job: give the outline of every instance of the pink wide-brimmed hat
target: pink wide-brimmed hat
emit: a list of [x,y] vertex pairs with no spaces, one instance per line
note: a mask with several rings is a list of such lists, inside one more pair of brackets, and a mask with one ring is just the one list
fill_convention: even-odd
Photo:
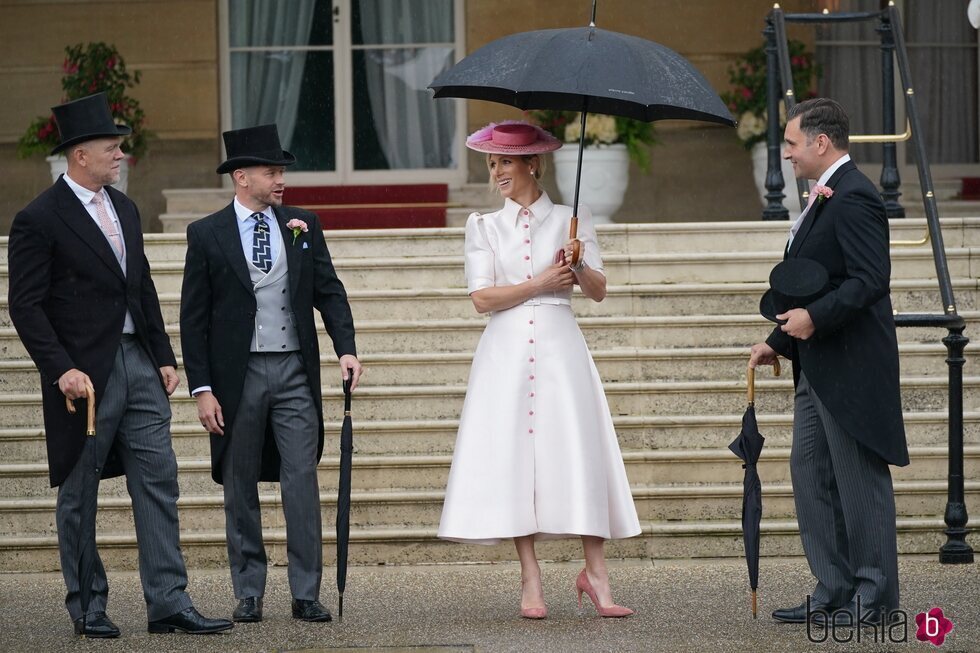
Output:
[[466,141],[466,146],[476,151],[493,154],[531,155],[549,152],[559,149],[562,145],[561,141],[542,128],[522,121],[505,121],[501,123],[491,123],[470,135]]

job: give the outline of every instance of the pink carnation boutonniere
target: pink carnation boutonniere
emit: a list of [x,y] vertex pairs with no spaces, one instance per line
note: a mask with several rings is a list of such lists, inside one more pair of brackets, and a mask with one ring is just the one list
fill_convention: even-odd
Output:
[[831,188],[823,185],[815,185],[812,191],[817,196],[816,200],[818,204],[822,203],[827,200],[833,196],[834,192]]
[[308,232],[308,228],[307,223],[302,220],[295,218],[287,222],[286,227],[292,230],[293,236],[293,245],[295,245],[296,241],[300,234]]

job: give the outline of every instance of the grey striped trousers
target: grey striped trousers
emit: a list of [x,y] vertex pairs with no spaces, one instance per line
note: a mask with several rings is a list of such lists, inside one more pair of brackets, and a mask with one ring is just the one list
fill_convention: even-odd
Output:
[[846,433],[816,395],[802,373],[796,390],[793,438],[790,464],[796,509],[804,551],[817,584],[811,595],[815,601],[841,607],[858,594],[861,598],[862,608],[893,610],[899,608],[899,584],[897,562],[896,511],[892,482],[888,464],[876,454]]

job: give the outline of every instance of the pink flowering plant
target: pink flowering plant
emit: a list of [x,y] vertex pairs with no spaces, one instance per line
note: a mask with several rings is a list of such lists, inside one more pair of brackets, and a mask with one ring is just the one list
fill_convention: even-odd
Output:
[[[127,90],[137,85],[140,81],[141,71],[128,71],[124,61],[115,46],[100,42],[67,46],[65,50],[66,54],[62,67],[64,75],[61,82],[63,93],[61,104],[99,92],[106,92],[112,115],[117,124],[126,124],[133,132],[123,140],[122,150],[136,159],[145,155],[148,140],[153,134],[144,128],[145,114],[138,101],[127,95]],[[22,158],[37,154],[47,155],[60,141],[56,122],[52,114],[34,119],[18,143],[17,154]]]
[[288,229],[291,229],[293,236],[292,244],[295,245],[297,239],[301,233],[308,233],[308,226],[306,222],[295,218],[288,221],[286,225]]
[[[733,85],[731,90],[721,94],[722,99],[738,122],[736,132],[746,149],[751,149],[754,144],[766,141],[767,123],[767,59],[764,46],[759,46],[738,57],[729,69],[729,82]],[[822,71],[811,53],[806,52],[805,45],[801,41],[789,40],[788,45],[792,72],[794,95],[797,102],[815,97],[814,86]],[[785,105],[780,101],[780,128],[785,125]]]

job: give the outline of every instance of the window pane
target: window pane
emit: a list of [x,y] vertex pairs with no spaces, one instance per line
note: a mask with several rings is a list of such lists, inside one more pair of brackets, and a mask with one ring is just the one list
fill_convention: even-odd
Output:
[[453,47],[354,50],[353,58],[354,167],[359,170],[388,169],[455,168],[453,141],[456,132],[454,104],[450,101],[433,100],[427,87],[433,78],[452,64],[454,57]]
[[332,0],[292,0],[285,2],[274,0],[229,0],[229,39],[231,47],[332,45]]
[[335,164],[333,53],[328,51],[306,52],[300,51],[256,52],[231,52],[232,125],[234,129],[270,123],[277,124],[283,148],[297,157],[297,162],[290,170],[335,170]]
[[453,0],[352,0],[351,35],[353,45],[370,45],[416,43],[454,43],[454,31]]

